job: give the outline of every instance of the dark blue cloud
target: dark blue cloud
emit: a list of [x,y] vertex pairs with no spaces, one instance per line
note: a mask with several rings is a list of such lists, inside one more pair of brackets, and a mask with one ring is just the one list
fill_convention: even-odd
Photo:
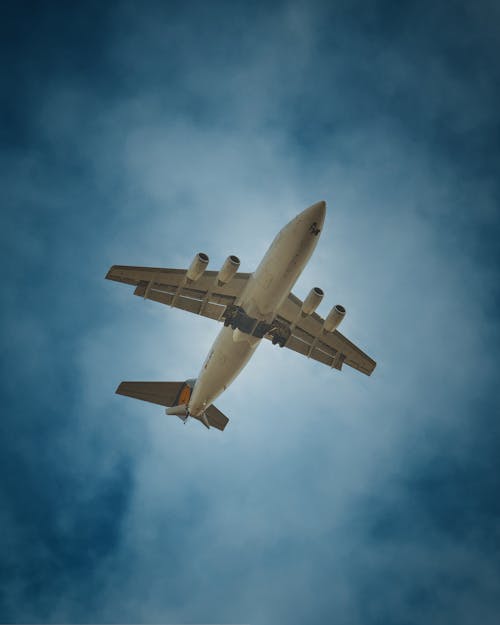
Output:
[[[18,5],[4,12],[1,29],[5,66],[2,94],[2,312],[0,542],[0,620],[13,622],[239,622],[444,623],[495,622],[499,611],[498,502],[499,449],[497,366],[499,148],[498,11],[494,3],[350,3],[149,3]],[[165,419],[158,410],[112,395],[120,379],[175,379],[194,376],[216,332],[211,322],[136,301],[127,290],[102,280],[111,263],[184,266],[198,248],[208,251],[214,267],[234,251],[251,272],[277,230],[302,207],[324,196],[330,206],[319,248],[296,289],[303,296],[313,283],[325,286],[329,300],[344,301],[349,311],[344,331],[380,362],[372,380],[347,371],[338,376],[296,356],[262,346],[244,373],[220,400],[232,423],[222,437]]]
[[[495,622],[498,607],[494,579],[498,577],[499,565],[498,560],[499,540],[497,525],[499,509],[495,494],[498,490],[498,427],[496,415],[488,414],[490,406],[482,404],[483,412],[477,415],[476,431],[459,454],[449,447],[464,445],[464,441],[449,436],[447,441],[439,440],[425,461],[405,469],[406,473],[385,492],[373,494],[360,503],[355,510],[362,524],[362,533],[369,538],[365,552],[356,554],[355,579],[363,568],[365,572],[357,586],[359,602],[363,607],[363,620],[370,622],[400,622],[445,621],[449,618],[468,620],[479,614],[488,622]],[[373,575],[373,560],[384,561],[382,578]]]

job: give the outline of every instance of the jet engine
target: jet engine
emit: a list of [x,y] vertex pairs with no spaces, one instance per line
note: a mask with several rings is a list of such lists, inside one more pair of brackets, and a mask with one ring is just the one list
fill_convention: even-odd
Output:
[[332,308],[329,314],[326,318],[324,322],[324,330],[330,333],[334,331],[339,325],[344,318],[346,314],[346,309],[342,305],[338,304]]
[[301,308],[301,312],[302,316],[311,315],[316,309],[322,300],[324,293],[322,289],[318,287],[314,287],[309,293],[303,303]]
[[238,269],[240,265],[240,259],[234,255],[230,255],[226,260],[223,265],[217,276],[217,280],[218,286],[224,285],[230,282],[230,281],[234,276]]
[[196,255],[187,271],[186,276],[188,283],[195,282],[200,278],[206,269],[209,261],[208,255],[202,252],[201,252]]

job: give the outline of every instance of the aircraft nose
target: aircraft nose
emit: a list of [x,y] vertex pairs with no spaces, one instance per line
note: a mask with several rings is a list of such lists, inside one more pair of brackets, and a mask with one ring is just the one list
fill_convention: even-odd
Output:
[[298,228],[302,231],[306,225],[307,232],[312,227],[321,231],[324,222],[326,211],[326,201],[320,201],[308,207],[300,213],[285,226],[282,231],[294,231]]
[[326,211],[326,201],[321,201],[312,205],[303,211],[298,217],[299,221],[302,222],[312,223],[316,222],[317,227],[321,229],[324,222]]
[[308,208],[304,213],[308,215],[306,216],[310,219],[317,222],[318,226],[322,226],[325,218],[326,210],[326,201],[319,201]]

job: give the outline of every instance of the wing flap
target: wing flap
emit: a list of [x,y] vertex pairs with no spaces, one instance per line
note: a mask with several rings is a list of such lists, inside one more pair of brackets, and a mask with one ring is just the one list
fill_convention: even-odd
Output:
[[286,343],[286,347],[303,355],[309,358],[311,358],[328,366],[335,368],[340,369],[343,362],[338,356],[337,353],[329,353],[331,351],[327,346],[320,344],[316,347],[311,340],[311,342],[306,342],[302,340],[294,334],[290,338]]
[[[196,314],[199,314],[219,321],[225,310],[226,305],[208,301],[205,304],[203,299],[197,299],[180,295],[175,300],[174,307],[180,309]],[[167,305],[172,305],[176,293],[159,290],[154,287],[149,290],[146,298]],[[134,290],[134,295],[144,297],[147,287],[141,284]]]

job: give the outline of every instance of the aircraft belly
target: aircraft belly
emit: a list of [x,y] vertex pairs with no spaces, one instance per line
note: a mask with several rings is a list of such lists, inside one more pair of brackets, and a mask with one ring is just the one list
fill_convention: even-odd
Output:
[[261,340],[254,337],[248,337],[249,340],[234,340],[233,331],[230,327],[224,327],[218,335],[197,379],[189,404],[189,413],[197,416],[203,413],[206,408],[211,405],[220,394],[230,385],[247,363]]
[[251,282],[243,294],[241,300],[241,305],[249,315],[269,321],[273,318],[276,311],[281,305],[290,292],[307,261],[310,255],[309,250],[304,250],[296,241],[290,242],[277,241],[270,250],[256,271]]
[[[259,266],[251,277],[238,303],[248,317],[252,317],[261,321],[271,322],[279,307],[288,295],[309,258],[317,242],[317,237],[312,235],[310,222],[312,215],[303,213],[284,228],[275,239]],[[190,413],[197,416],[201,415],[207,407],[213,403],[217,396],[225,390],[247,363],[261,340],[248,333],[227,326],[221,330],[203,366],[194,388],[189,404]],[[324,203],[312,206],[316,214],[314,224],[318,223],[322,226],[324,215]]]

